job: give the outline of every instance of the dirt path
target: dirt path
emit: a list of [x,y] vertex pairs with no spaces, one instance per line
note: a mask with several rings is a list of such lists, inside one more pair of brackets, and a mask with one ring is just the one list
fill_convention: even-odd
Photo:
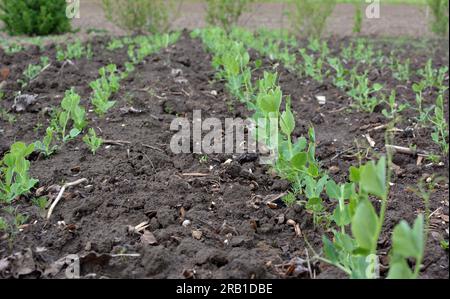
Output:
[[[411,5],[381,5],[380,19],[364,19],[363,24],[362,35],[397,36],[408,36],[419,37],[431,34],[428,28],[425,8]],[[283,13],[287,8],[285,4],[273,3],[254,4],[252,13],[246,13],[241,19],[240,24],[253,29],[262,27],[275,28],[283,27],[287,29],[289,25],[287,18]],[[111,34],[123,34],[124,32],[106,20],[101,5],[98,0],[89,0],[81,2],[81,18],[73,21],[74,26],[84,31],[95,28],[108,30]],[[339,4],[330,18],[328,24],[326,31],[327,35],[347,36],[352,34],[354,7],[350,4]],[[186,28],[191,29],[205,26],[205,8],[203,3],[189,3],[185,0],[179,9],[179,17],[173,24],[173,28]]]

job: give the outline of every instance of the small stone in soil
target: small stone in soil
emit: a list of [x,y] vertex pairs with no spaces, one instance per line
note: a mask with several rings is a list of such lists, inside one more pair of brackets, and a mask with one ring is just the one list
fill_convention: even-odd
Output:
[[192,237],[195,239],[200,240],[202,238],[203,234],[200,230],[193,230],[192,233]]
[[284,214],[280,214],[277,218],[277,223],[279,224],[283,224],[285,221],[285,216]]

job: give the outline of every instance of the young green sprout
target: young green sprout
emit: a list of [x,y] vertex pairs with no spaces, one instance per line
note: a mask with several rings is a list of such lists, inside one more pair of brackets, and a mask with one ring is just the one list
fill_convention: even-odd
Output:
[[396,100],[396,91],[392,90],[390,95],[388,99],[386,99],[383,95],[383,101],[388,105],[389,109],[384,109],[383,108],[382,113],[386,118],[391,119],[395,119],[396,116],[403,111],[409,107],[409,104],[405,103],[403,103],[399,105]]
[[359,109],[366,112],[372,112],[379,103],[376,97],[376,93],[383,89],[383,84],[375,83],[370,86],[368,77],[366,72],[360,75],[356,73],[356,70],[352,70],[351,75],[351,84],[350,89],[347,94],[355,100],[354,105]]
[[318,57],[317,59],[312,55],[307,54],[305,49],[300,49],[299,52],[301,55],[303,59],[303,69],[305,70],[301,71],[301,72],[308,76],[312,78],[316,81],[322,83],[323,81],[323,77],[330,71],[328,71],[324,74],[323,71],[323,63],[324,61],[322,57]]
[[449,241],[447,240],[441,240],[440,243],[441,248],[444,250],[448,251],[449,249]]
[[16,237],[20,231],[21,226],[25,224],[29,217],[21,213],[17,212],[17,208],[13,208],[12,206],[8,206],[4,208],[3,207],[3,211],[9,215],[9,222],[7,219],[0,217],[0,232],[3,232],[7,234],[10,249],[12,248],[13,242]]
[[57,52],[56,54],[57,60],[61,62],[63,61],[75,59],[79,59],[83,57],[86,57],[87,59],[91,59],[93,55],[92,48],[90,44],[89,43],[86,47],[80,42],[82,41],[76,41],[75,43],[69,44],[66,46],[66,50],[64,50],[59,47],[57,48]]
[[49,59],[48,57],[44,56],[40,58],[40,64],[29,64],[25,70],[23,71],[23,75],[24,79],[19,79],[17,82],[21,84],[21,88],[23,89],[35,79],[44,71],[50,66]]
[[282,200],[286,205],[286,206],[290,207],[294,205],[295,204],[297,200],[295,194],[293,192],[289,192],[284,196],[283,196]]
[[431,136],[433,141],[441,147],[442,153],[445,156],[447,156],[449,152],[449,145],[448,141],[449,135],[448,125],[445,119],[444,110],[444,104],[443,95],[439,94],[436,100],[436,104],[434,110],[434,115],[430,117],[430,121],[433,125],[434,130]]
[[[84,107],[80,106],[80,96],[73,90],[75,89],[71,89],[66,91],[65,96],[61,103],[61,110],[56,113],[55,114],[52,119],[51,125],[54,130],[60,134],[63,142],[65,143],[73,139],[78,136],[87,125],[86,117],[86,113]],[[69,127],[69,121],[72,120],[73,127],[68,133]]]
[[103,144],[103,140],[101,138],[97,137],[95,130],[92,128],[90,128],[87,134],[83,137],[83,141],[89,148],[93,154],[94,155],[95,155],[97,151],[101,146]]
[[9,203],[18,197],[27,193],[37,184],[38,180],[30,178],[29,173],[30,162],[26,159],[34,150],[34,144],[27,145],[21,142],[17,142],[12,145],[8,153],[4,155],[3,159],[0,162],[0,202],[4,202]]
[[408,59],[402,64],[398,59],[394,58],[394,61],[392,65],[392,71],[393,77],[397,80],[401,82],[409,82],[411,73],[410,68],[410,59]]
[[48,127],[46,130],[46,134],[43,140],[44,141],[36,141],[35,144],[35,149],[45,155],[45,157],[49,157],[50,156],[57,150],[57,146],[55,145],[51,146],[54,138],[55,130],[53,127]]
[[120,89],[120,79],[121,79],[117,73],[117,65],[111,64],[106,67],[104,67],[99,70],[100,78],[90,83],[90,86],[93,90],[93,94],[91,98],[91,102],[95,108],[95,112],[100,116],[104,116],[109,109],[115,105],[115,101],[109,101],[110,97]]
[[348,72],[343,65],[339,58],[328,58],[328,64],[334,69],[336,73],[333,79],[333,84],[337,87],[341,89],[347,88],[348,84],[346,78]]

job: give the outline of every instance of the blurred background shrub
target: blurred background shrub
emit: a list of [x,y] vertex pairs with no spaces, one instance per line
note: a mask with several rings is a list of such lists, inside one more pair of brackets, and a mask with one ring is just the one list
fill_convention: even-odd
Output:
[[107,19],[114,23],[119,27],[125,30],[136,33],[143,33],[147,32],[154,33],[159,33],[167,31],[170,26],[170,13],[173,7],[172,1],[166,0],[102,0],[103,6]]
[[11,35],[45,35],[65,33],[71,30],[71,20],[66,15],[66,0],[0,0],[0,19],[4,24],[4,30],[8,32]]
[[427,0],[428,6],[432,14],[431,26],[431,30],[436,34],[442,36],[447,36],[449,28],[449,0]]
[[249,7],[249,5],[255,0],[206,0],[207,7],[206,8],[206,20],[209,25],[220,26],[227,31],[229,31],[233,25],[236,25],[242,15]]
[[331,15],[336,5],[336,0],[290,0],[291,7],[288,13],[291,23],[291,27],[297,35],[305,37],[320,37],[324,31],[328,17]]

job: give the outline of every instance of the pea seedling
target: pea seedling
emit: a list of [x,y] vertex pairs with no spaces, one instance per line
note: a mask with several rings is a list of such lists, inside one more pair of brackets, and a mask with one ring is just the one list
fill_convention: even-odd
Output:
[[115,51],[115,50],[123,48],[125,45],[121,39],[112,39],[107,46],[107,49],[110,51]]
[[12,248],[13,242],[20,230],[21,226],[25,224],[28,219],[26,215],[19,213],[11,206],[10,206],[3,208],[3,211],[10,215],[9,216],[8,218],[13,218],[9,221],[1,217],[0,218],[0,231],[2,231],[6,233],[9,241],[9,247]]
[[371,87],[369,84],[369,79],[366,73],[358,75],[354,69],[351,73],[351,87],[349,91],[348,90],[348,95],[352,97],[356,102],[356,107],[364,111],[369,112],[373,112],[374,108],[378,105],[378,100],[373,95],[382,89],[383,85],[375,82]]
[[295,194],[293,192],[289,192],[284,196],[283,196],[282,200],[286,205],[286,206],[290,207],[294,205],[297,201]]
[[[339,210],[343,212],[338,218],[335,210],[334,220],[341,226],[341,232],[333,231],[334,238],[331,242],[327,237],[323,236],[324,252],[326,257],[325,261],[334,265],[345,272],[352,278],[377,278],[377,246],[385,218],[389,188],[388,178],[390,175],[386,173],[386,160],[383,156],[376,164],[372,161],[358,168],[350,167],[350,177],[351,183],[339,186],[332,183],[327,184],[327,192],[331,198],[339,198]],[[414,278],[405,259],[409,257],[415,257],[419,265],[423,256],[424,240],[423,216],[419,215],[412,230],[406,223],[402,222],[394,228],[393,241],[393,247],[394,257],[391,261],[390,278]],[[381,200],[381,207],[378,215],[375,210],[369,199],[369,194]],[[353,236],[347,234],[345,227],[349,222]],[[351,198],[347,208],[343,206],[345,198]],[[357,192],[352,184],[359,186]]]
[[64,50],[59,47],[58,47],[56,55],[57,60],[61,62],[66,60],[79,59],[83,57],[83,56],[87,58],[87,59],[91,59],[93,55],[91,45],[83,46],[83,45],[80,40],[76,42],[71,44],[66,45],[66,50]]
[[[316,60],[313,55],[309,55],[307,54],[305,49],[300,49],[299,51],[303,59],[304,74],[312,78],[316,81],[322,83],[324,74],[323,73],[323,58],[319,57]],[[327,71],[325,75],[329,72]]]
[[421,82],[413,84],[412,88],[415,93],[416,97],[416,102],[417,106],[416,110],[418,111],[419,115],[417,118],[418,123],[422,125],[424,125],[428,122],[429,118],[429,115],[433,108],[434,107],[432,107],[425,109],[424,105],[423,104],[423,92],[426,88],[425,83],[426,82],[422,81]]
[[45,155],[45,157],[49,157],[50,156],[57,150],[57,146],[55,145],[51,146],[54,138],[55,130],[53,127],[48,127],[46,130],[46,134],[42,142],[40,141],[36,141],[35,144],[35,149]]
[[446,66],[442,67],[438,69],[434,69],[432,63],[432,59],[429,59],[425,65],[424,68],[418,70],[418,74],[422,77],[423,84],[425,85],[425,88],[431,87],[435,87],[439,89],[441,89],[442,88],[446,73],[448,72],[448,67]]
[[434,110],[434,115],[429,119],[434,126],[434,131],[431,136],[433,141],[441,147],[442,152],[445,156],[449,154],[449,150],[448,135],[449,137],[448,125],[445,119],[444,112],[444,106],[443,95],[439,94],[436,100],[436,104]]
[[304,179],[305,187],[305,194],[307,199],[306,206],[307,209],[313,212],[313,222],[316,227],[321,221],[324,210],[325,210],[321,196],[321,194],[328,180],[328,176],[325,175],[318,180],[316,180],[310,176],[306,176]]
[[387,101],[383,95],[383,101],[388,105],[389,109],[384,109],[383,108],[382,113],[386,118],[391,119],[395,119],[396,116],[403,111],[409,107],[409,104],[405,103],[400,104],[399,106],[397,102],[396,101],[396,91],[394,90],[393,89]]
[[[52,126],[54,130],[60,134],[63,142],[65,143],[74,138],[78,136],[86,126],[87,122],[85,118],[86,114],[84,107],[79,105],[80,101],[80,96],[75,93],[74,89],[69,89],[71,90],[66,91],[65,96],[61,103],[62,110],[57,112],[52,120]],[[74,125],[67,135],[67,133],[69,122],[71,119]]]
[[17,142],[12,145],[8,153],[4,155],[3,159],[0,162],[0,202],[4,202],[9,203],[16,198],[29,192],[36,184],[38,180],[29,177],[29,170],[30,162],[26,159],[34,150],[34,144],[27,145],[21,142]]
[[100,78],[90,83],[90,86],[93,90],[93,94],[91,98],[91,102],[95,108],[95,112],[100,116],[104,116],[109,109],[115,105],[115,101],[109,101],[110,97],[120,89],[120,78],[117,74],[117,65],[111,64],[106,67],[104,67],[99,70]]
[[16,43],[11,43],[13,44],[10,44],[4,49],[7,54],[14,54],[22,51],[25,50],[25,47],[21,45]]
[[347,88],[348,84],[346,78],[348,74],[348,72],[343,65],[341,61],[337,58],[328,58],[328,64],[334,69],[336,73],[334,77],[333,78],[333,84],[337,87],[341,89]]
[[29,83],[35,79],[44,71],[50,66],[49,59],[48,57],[44,56],[40,58],[40,64],[29,64],[25,70],[23,71],[23,75],[24,79],[19,79],[18,82],[21,86],[22,89],[26,87]]
[[402,64],[398,59],[394,58],[392,66],[391,65],[392,73],[393,77],[397,80],[403,82],[409,82],[411,73],[410,68],[410,59],[408,59]]
[[449,242],[446,240],[441,240],[440,243],[441,248],[446,251],[450,250],[449,249]]
[[375,54],[372,45],[368,44],[364,39],[359,39],[356,41],[356,45],[353,51],[353,59],[359,63],[368,64],[372,64],[373,58]]
[[[14,123],[16,119],[15,118],[12,114],[8,113],[5,109],[0,106],[0,119],[4,120],[10,123],[10,124]],[[0,101],[3,100],[3,99],[5,95],[3,91],[1,89],[0,92]]]
[[103,140],[101,138],[97,137],[96,133],[94,129],[90,128],[87,134],[83,137],[83,141],[89,148],[93,154],[94,155],[95,155],[97,151],[101,146],[103,144]]

